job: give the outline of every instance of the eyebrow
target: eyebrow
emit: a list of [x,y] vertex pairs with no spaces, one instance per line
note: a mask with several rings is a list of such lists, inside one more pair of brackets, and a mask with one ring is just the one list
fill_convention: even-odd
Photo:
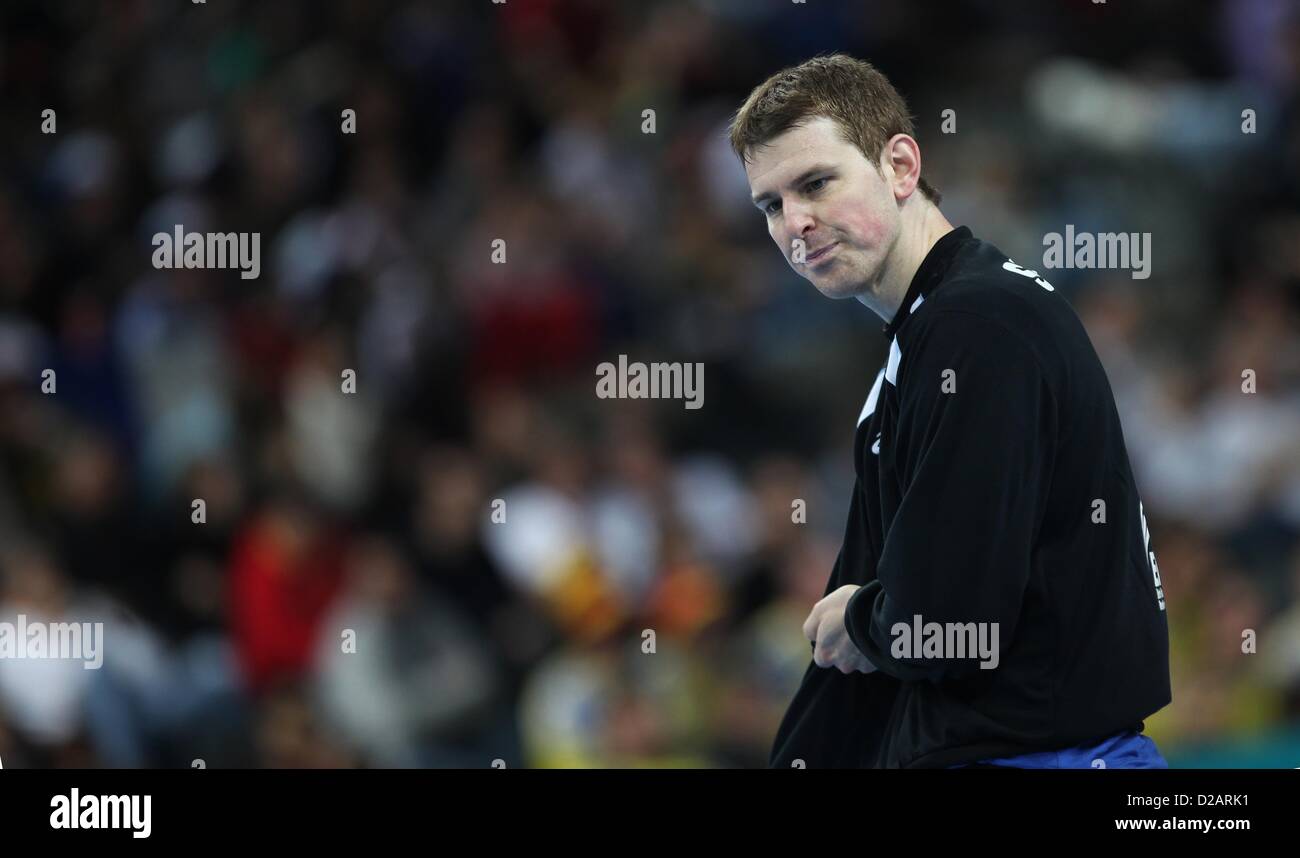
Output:
[[[798,187],[819,173],[829,171],[834,169],[831,165],[820,164],[812,167],[802,173],[790,182],[788,187]],[[752,202],[755,206],[759,206],[769,200],[779,195],[773,191],[769,191],[752,197]]]

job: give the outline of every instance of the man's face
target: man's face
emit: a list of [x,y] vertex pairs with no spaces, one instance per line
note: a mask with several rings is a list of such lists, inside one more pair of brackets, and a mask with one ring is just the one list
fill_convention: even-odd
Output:
[[[900,212],[891,186],[872,163],[857,148],[840,136],[838,124],[830,118],[818,117],[775,138],[769,144],[751,152],[746,171],[755,204],[766,217],[769,233],[793,269],[829,298],[846,298],[875,292],[881,277],[881,270],[900,232]],[[803,261],[798,260],[796,240],[803,240]]]

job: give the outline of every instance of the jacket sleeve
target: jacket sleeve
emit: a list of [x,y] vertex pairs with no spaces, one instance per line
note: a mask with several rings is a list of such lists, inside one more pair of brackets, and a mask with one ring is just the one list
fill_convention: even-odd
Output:
[[[934,637],[929,623],[976,634],[984,623],[985,644],[995,644],[993,659],[1012,645],[1030,572],[1032,547],[1046,497],[1055,445],[1055,406],[1048,383],[1028,345],[1004,325],[977,314],[936,310],[905,350],[898,372],[899,418],[893,454],[903,495],[885,538],[875,580],[856,591],[845,612],[846,629],[856,646],[882,671],[903,680],[942,680],[968,674],[994,662],[974,647],[958,653],[947,633],[943,650],[923,647],[925,637]],[[964,641],[976,641],[974,634],[958,635]]]

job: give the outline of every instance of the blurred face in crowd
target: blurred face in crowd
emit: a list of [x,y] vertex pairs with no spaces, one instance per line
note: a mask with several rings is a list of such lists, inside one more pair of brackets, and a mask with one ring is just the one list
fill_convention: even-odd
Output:
[[[794,270],[829,298],[858,297],[874,310],[902,228],[900,204],[913,194],[920,174],[919,153],[912,138],[900,134],[891,139],[883,152],[879,171],[854,145],[843,138],[835,120],[817,116],[801,126],[790,129],[750,153],[745,166],[754,202],[766,219],[768,232]],[[803,241],[803,262],[799,258],[797,240]]]

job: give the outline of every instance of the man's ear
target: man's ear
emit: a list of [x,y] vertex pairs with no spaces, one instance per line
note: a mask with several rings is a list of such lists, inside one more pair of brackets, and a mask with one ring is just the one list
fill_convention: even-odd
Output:
[[885,170],[884,174],[889,180],[895,196],[900,201],[909,198],[916,190],[921,175],[921,155],[918,142],[909,135],[900,133],[891,137],[882,153],[882,166]]

